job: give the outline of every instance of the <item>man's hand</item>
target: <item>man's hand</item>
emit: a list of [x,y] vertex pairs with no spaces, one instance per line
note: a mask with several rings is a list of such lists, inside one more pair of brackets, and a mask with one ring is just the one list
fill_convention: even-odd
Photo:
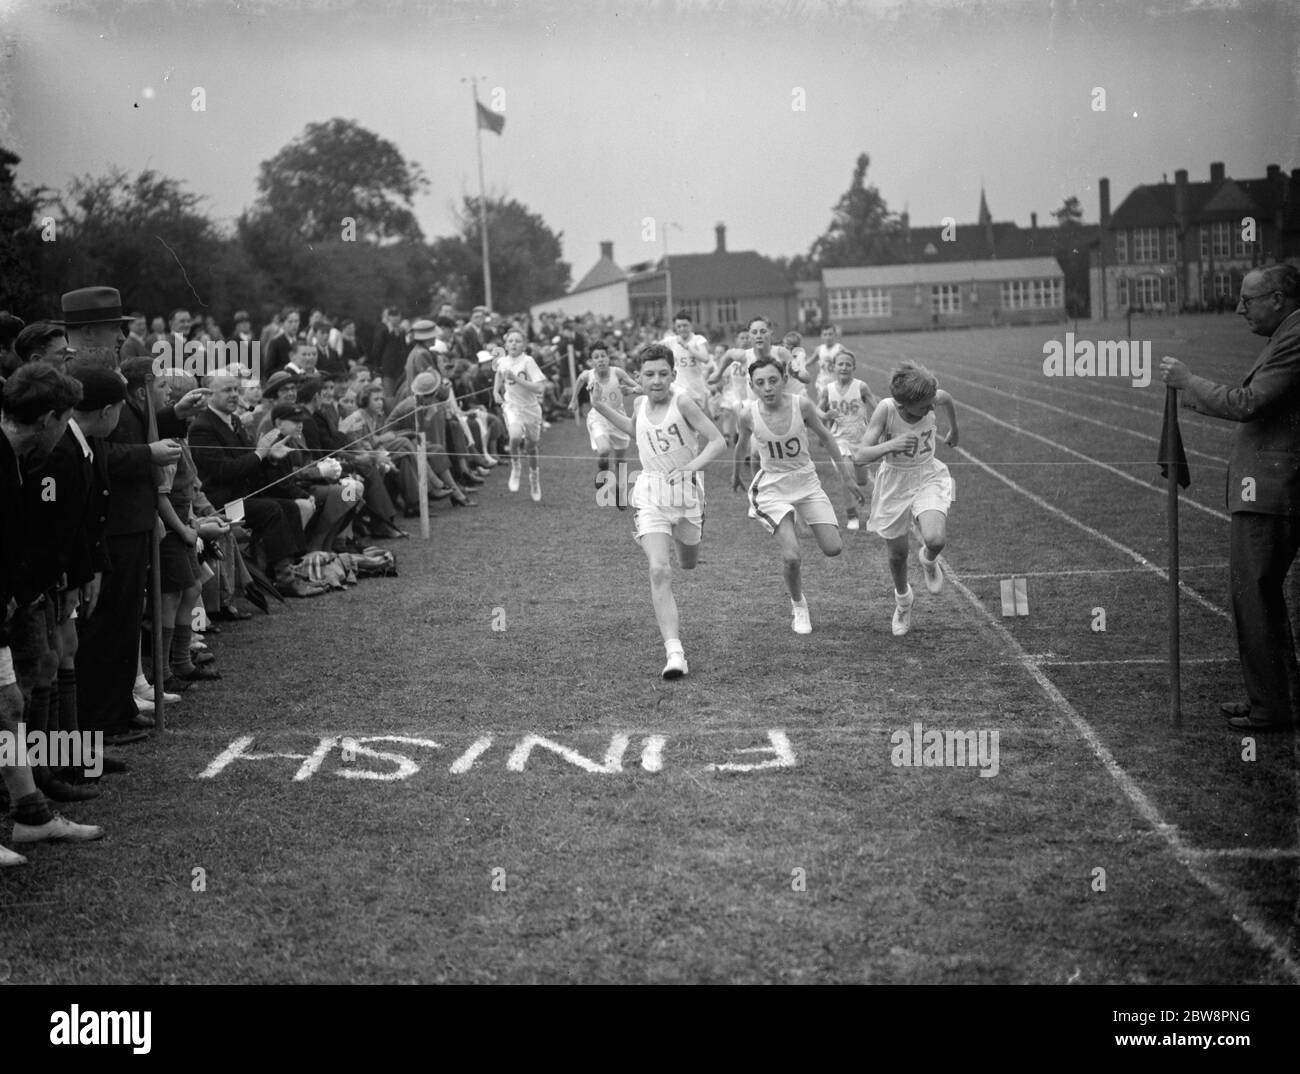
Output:
[[178,533],[184,543],[190,546],[195,546],[198,539],[198,533],[192,526],[182,526]]
[[219,518],[211,517],[197,520],[196,525],[199,536],[210,540],[224,536],[229,532],[230,526]]
[[88,618],[93,615],[97,604],[102,583],[102,572],[95,572],[91,580],[80,588],[81,596],[85,608],[84,615]]
[[183,396],[174,406],[174,410],[178,418],[186,420],[194,416],[202,410],[212,390],[208,388],[195,388]]
[[958,446],[958,432],[954,429],[952,429],[945,438],[945,443],[949,446],[954,448]]
[[286,440],[280,440],[271,446],[266,455],[274,461],[279,461],[286,457],[292,449]]
[[1168,386],[1181,390],[1188,386],[1192,375],[1186,366],[1178,359],[1168,356],[1163,356],[1160,362],[1160,370],[1162,378]]
[[66,622],[76,609],[81,600],[81,590],[77,588],[69,588],[59,593],[59,604],[56,618],[59,623]]
[[272,447],[280,441],[280,434],[278,429],[270,429],[260,437],[254,449],[259,459],[265,459],[268,455]]
[[915,454],[919,441],[918,435],[912,434],[903,434],[894,438],[888,442],[891,454],[906,454],[910,456]]
[[168,439],[151,442],[148,446],[151,454],[151,461],[154,465],[163,466],[176,462],[181,456],[181,447],[175,440]]

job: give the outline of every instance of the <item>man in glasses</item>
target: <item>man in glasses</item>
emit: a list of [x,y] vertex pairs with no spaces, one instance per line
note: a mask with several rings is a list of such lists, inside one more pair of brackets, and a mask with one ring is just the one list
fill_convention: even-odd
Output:
[[1240,423],[1228,468],[1227,500],[1232,515],[1230,545],[1230,586],[1247,702],[1228,702],[1221,707],[1233,729],[1252,731],[1282,730],[1298,719],[1291,687],[1300,683],[1292,631],[1282,585],[1300,546],[1300,270],[1282,263],[1251,271],[1243,278],[1237,309],[1253,333],[1269,340],[1239,387],[1220,385],[1192,374],[1182,362],[1167,356],[1160,361],[1164,382],[1186,393],[1188,405],[1200,412]]

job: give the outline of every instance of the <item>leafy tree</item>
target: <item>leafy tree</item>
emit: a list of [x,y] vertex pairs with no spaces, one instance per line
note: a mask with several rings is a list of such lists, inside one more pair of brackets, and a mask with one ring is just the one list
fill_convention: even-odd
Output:
[[[487,199],[487,217],[494,308],[507,313],[521,312],[535,302],[561,294],[571,285],[571,265],[561,260],[561,233],[553,233],[541,218],[516,200],[502,198]],[[466,196],[459,211],[454,210],[460,234],[434,242],[431,251],[435,269],[435,286],[456,295],[459,305],[465,307],[483,303],[482,236],[478,198]]]
[[182,304],[198,313],[228,316],[225,304],[242,303],[256,293],[257,275],[252,266],[201,210],[203,197],[185,190],[182,183],[148,169],[133,177],[116,166],[102,177],[88,175],[72,180],[66,192],[53,195],[42,211],[55,218],[55,242],[46,243],[42,282],[48,306],[57,310],[60,293],[80,287],[103,284],[116,287],[122,294],[125,308],[160,313]]
[[48,196],[48,192],[40,189],[22,190],[17,185],[14,171],[22,159],[0,145],[0,309],[6,309],[30,322],[46,311],[41,286],[41,267],[44,253],[37,216],[41,204]]
[[254,221],[269,216],[306,243],[343,238],[347,219],[354,221],[356,241],[383,242],[396,240],[423,241],[423,235],[412,211],[413,198],[430,184],[417,164],[407,162],[393,144],[350,120],[335,118],[323,123],[308,123],[303,134],[259,166],[258,196],[250,215]]
[[820,268],[892,263],[904,260],[904,247],[900,220],[896,214],[891,213],[876,187],[866,185],[866,174],[869,164],[869,155],[863,152],[857,158],[850,187],[835,206],[832,220],[826,232],[813,243],[808,258]]
[[1081,225],[1084,213],[1077,196],[1072,195],[1065,199],[1061,208],[1052,212],[1052,216],[1056,219],[1058,226],[1063,228],[1074,227]]

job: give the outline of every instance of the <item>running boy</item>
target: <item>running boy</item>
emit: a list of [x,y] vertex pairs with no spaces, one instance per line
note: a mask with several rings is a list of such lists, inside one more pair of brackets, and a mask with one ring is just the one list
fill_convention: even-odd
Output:
[[794,520],[796,513],[811,529],[823,554],[829,557],[840,555],[842,544],[833,505],[822,488],[811,457],[810,432],[817,436],[833,459],[838,459],[845,483],[862,503],[866,498],[853,479],[853,471],[822,422],[813,404],[802,392],[790,393],[784,364],[772,354],[760,354],[749,365],[749,378],[758,399],[741,411],[738,421],[738,439],[733,458],[732,488],[741,490],[741,462],[753,436],[759,452],[761,468],[749,488],[750,514],[778,539],[783,561],[784,578],[792,603],[792,630],[803,635],[812,631],[808,607],[801,585],[801,558]]
[[728,446],[734,444],[736,417],[743,404],[751,397],[745,363],[745,355],[749,348],[750,338],[748,331],[742,330],[737,334],[735,347],[726,351],[717,362],[714,373],[708,378],[710,384],[722,383],[722,389],[717,402],[718,416]]
[[662,342],[669,347],[674,356],[675,368],[675,389],[687,393],[702,411],[707,411],[708,389],[705,378],[705,370],[710,360],[708,341],[705,337],[694,332],[692,318],[688,311],[679,309],[674,318],[674,334],[667,335]]
[[[856,449],[865,445],[864,439],[869,415],[873,414],[878,402],[864,381],[854,378],[856,356],[848,350],[841,350],[835,359],[836,378],[823,389],[817,402],[820,415],[831,423],[834,437],[842,457],[852,460]],[[869,465],[854,463],[855,483],[869,493],[872,482]],[[861,527],[855,503],[845,487],[845,498],[847,514],[847,529],[856,531]]]
[[519,491],[521,470],[520,453],[526,450],[529,460],[530,496],[537,503],[541,498],[538,447],[542,425],[542,400],[548,382],[533,357],[525,352],[525,338],[518,329],[510,329],[505,338],[506,354],[497,360],[493,394],[502,407],[509,438],[508,452],[511,460],[508,487],[511,492]]
[[934,456],[937,437],[936,406],[944,409],[950,427],[944,442],[955,447],[959,441],[954,402],[948,392],[937,388],[937,380],[928,370],[910,361],[904,362],[890,374],[891,397],[880,401],[867,426],[863,445],[854,451],[854,462],[861,464],[883,459],[877,475],[867,529],[886,539],[896,600],[891,630],[895,636],[904,636],[910,628],[910,617],[914,596],[908,581],[909,526],[915,517],[923,544],[918,554],[929,592],[940,593],[944,576],[938,558],[946,543],[946,516],[955,496],[955,486],[947,467]]
[[[681,569],[693,570],[698,559],[704,519],[705,498],[698,472],[726,449],[722,435],[687,393],[672,391],[674,363],[672,350],[662,344],[649,344],[642,353],[639,377],[645,395],[635,401],[631,420],[593,395],[593,407],[616,428],[636,438],[642,467],[629,498],[634,510],[634,534],[647,558],[654,614],[664,642],[667,662],[661,674],[665,680],[686,676],[688,667],[680,637],[678,608],[671,588],[671,553],[674,543]],[[707,438],[706,446],[697,452],[699,436]]]
[[[569,409],[576,414],[579,408],[579,393],[586,386],[593,406],[588,412],[586,420],[592,450],[598,453],[598,468],[595,480],[597,489],[602,488],[608,479],[605,475],[610,470],[610,454],[614,453],[616,465],[615,474],[622,474],[629,437],[614,426],[595,409],[594,402],[599,401],[626,417],[624,405],[624,392],[641,393],[641,388],[624,369],[611,366],[608,348],[604,342],[598,341],[590,348],[588,360],[589,368],[580,373],[573,391]],[[618,509],[625,509],[625,505],[619,502]]]
[[838,328],[834,325],[826,325],[821,332],[821,342],[808,362],[808,371],[813,379],[813,395],[818,396],[828,383],[835,378],[834,363],[837,356],[844,349],[839,339]]

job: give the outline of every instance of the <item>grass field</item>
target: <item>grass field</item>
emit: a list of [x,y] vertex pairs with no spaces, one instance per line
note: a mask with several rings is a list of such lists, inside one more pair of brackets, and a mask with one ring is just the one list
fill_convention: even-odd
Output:
[[[929,363],[958,402],[961,447],[940,450],[958,482],[946,556],[952,582],[935,598],[919,582],[911,635],[896,640],[883,542],[848,532],[843,556],[828,561],[805,539],[804,577],[815,633],[792,634],[776,549],[714,464],[702,563],[675,580],[691,676],[664,684],[644,565],[626,514],[594,506],[593,464],[580,426],[555,427],[544,436],[543,503],[508,493],[498,470],[470,512],[434,507],[433,540],[394,543],[402,575],[231,626],[214,642],[226,680],[193,688],[165,734],[123,751],[134,771],[107,781],[103,798],[65,811],[109,829],[101,844],[35,849],[32,866],[0,873],[0,971],[17,982],[573,982],[1294,983],[1298,980],[1296,739],[1261,735],[1253,761],[1217,714],[1218,703],[1242,695],[1226,589],[1225,465],[1233,428],[1183,412],[1193,483],[1182,504],[1184,720],[1170,723],[1165,665],[1164,491],[1155,462],[1163,388],[1113,380],[1044,378],[1042,344],[1066,326],[873,337],[855,342],[860,372],[881,395],[889,366],[907,356]],[[1135,320],[1132,333],[1218,380],[1239,380],[1261,343],[1235,317]],[[971,767],[895,767],[890,736],[919,722],[927,729],[998,732],[997,775]],[[1030,616],[1003,620],[998,579],[1026,575]],[[1122,338],[1124,325],[1079,324],[1080,336]],[[289,757],[219,762],[232,746]]]

